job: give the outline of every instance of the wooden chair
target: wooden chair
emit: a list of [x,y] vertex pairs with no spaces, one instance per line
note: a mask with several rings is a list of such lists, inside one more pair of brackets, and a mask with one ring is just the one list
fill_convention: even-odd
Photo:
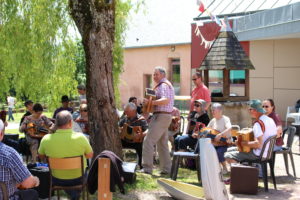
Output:
[[276,153],[277,154],[282,154],[284,158],[284,161],[287,174],[289,175],[288,157],[289,154],[290,158],[294,174],[295,179],[296,178],[296,174],[295,167],[292,150],[292,146],[294,139],[295,134],[296,132],[296,128],[292,126],[288,126],[290,127],[284,129],[283,134],[283,139],[286,134],[287,131],[289,131],[289,132],[286,145],[281,148],[283,149],[276,151],[274,151],[274,157],[273,155],[274,163],[275,164]]
[[3,199],[1,200],[9,200],[8,196],[8,192],[6,184],[4,182],[0,182],[0,186],[2,193],[2,197]]
[[[264,143],[262,148],[261,153],[257,160],[244,160],[239,163],[245,163],[245,162],[251,165],[252,163],[256,163],[261,164],[262,168],[263,179],[264,183],[265,191],[268,191],[268,181],[267,164],[269,163],[270,170],[271,174],[273,180],[274,188],[277,189],[276,185],[276,181],[274,172],[273,153],[274,145],[276,141],[276,135],[268,138]],[[267,156],[265,157],[263,157],[265,150],[268,144],[269,144],[269,146],[267,152]]]
[[[50,186],[49,199],[51,199],[52,193],[52,191],[58,190],[57,191],[58,200],[60,199],[59,190],[82,190],[82,198],[85,200],[85,192],[87,193],[86,197],[89,199],[89,195],[87,190],[85,191],[86,187],[86,180],[84,177],[84,160],[83,156],[75,156],[77,157],[61,158],[57,158],[47,157],[48,165],[49,163],[50,181]],[[54,185],[53,182],[52,178],[53,178],[52,174],[52,170],[76,170],[74,169],[79,169],[81,170],[82,184],[73,186],[62,186]]]

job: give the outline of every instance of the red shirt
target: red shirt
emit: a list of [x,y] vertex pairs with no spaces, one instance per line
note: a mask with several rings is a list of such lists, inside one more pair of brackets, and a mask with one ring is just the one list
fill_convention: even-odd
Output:
[[191,94],[191,98],[190,111],[193,111],[194,103],[195,100],[202,99],[206,101],[207,103],[211,102],[211,95],[209,90],[203,83],[201,86],[194,88]]

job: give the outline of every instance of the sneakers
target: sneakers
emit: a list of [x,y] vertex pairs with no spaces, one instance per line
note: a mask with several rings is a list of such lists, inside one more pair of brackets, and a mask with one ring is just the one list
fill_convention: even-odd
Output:
[[226,169],[222,169],[222,174],[224,175],[228,175],[229,173],[230,172]]

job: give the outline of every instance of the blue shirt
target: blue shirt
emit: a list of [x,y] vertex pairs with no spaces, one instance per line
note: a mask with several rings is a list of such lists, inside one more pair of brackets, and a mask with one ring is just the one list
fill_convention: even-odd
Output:
[[[19,154],[12,148],[0,142],[0,181],[5,183],[9,194],[10,200],[17,200],[18,196],[13,195],[17,189],[16,184],[20,183],[27,179],[31,174],[28,169],[24,166],[21,158]],[[0,199],[3,199],[2,191],[0,189]]]

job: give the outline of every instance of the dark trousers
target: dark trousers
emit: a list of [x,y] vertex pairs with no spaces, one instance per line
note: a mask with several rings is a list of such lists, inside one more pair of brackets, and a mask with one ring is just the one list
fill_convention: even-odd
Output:
[[220,162],[224,162],[225,160],[224,155],[227,150],[228,147],[226,146],[215,146],[215,147],[219,161]]
[[14,121],[13,112],[13,108],[8,108],[8,114],[9,116],[8,121],[12,120],[13,121]]
[[123,140],[121,140],[122,144],[123,149],[124,148],[135,149],[137,153],[138,157],[138,164],[140,167],[141,170],[142,168],[142,154],[143,142],[139,143],[130,143]]
[[[62,186],[72,186],[79,185],[83,183],[83,178],[81,177],[73,179],[60,179],[53,177],[52,176],[53,185]],[[80,193],[83,191],[79,190],[65,190],[65,191],[71,198],[71,200],[79,200],[80,198]]]
[[192,149],[194,149],[196,144],[198,140],[199,139],[194,138],[190,135],[183,135],[178,137],[177,137],[174,142],[175,146],[175,151],[182,150],[186,150],[189,146]]

